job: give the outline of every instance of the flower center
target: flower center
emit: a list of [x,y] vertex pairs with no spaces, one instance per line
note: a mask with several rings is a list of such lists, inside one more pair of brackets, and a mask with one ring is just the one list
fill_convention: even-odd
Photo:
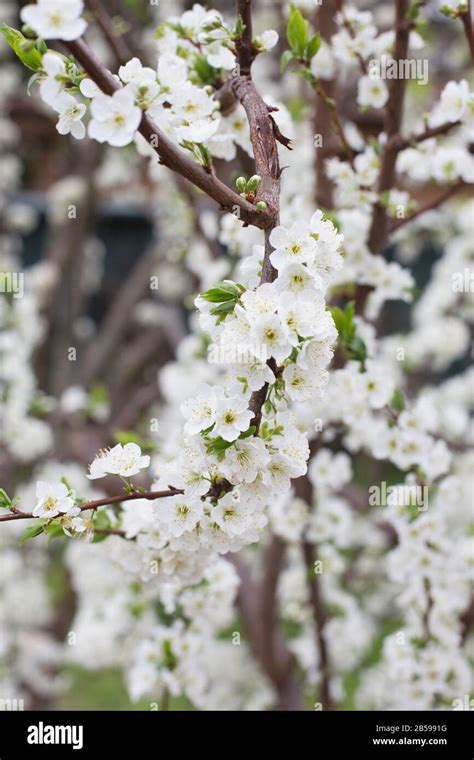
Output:
[[62,17],[60,13],[59,12],[55,12],[50,15],[50,22],[54,27],[58,27],[61,26],[62,22]]

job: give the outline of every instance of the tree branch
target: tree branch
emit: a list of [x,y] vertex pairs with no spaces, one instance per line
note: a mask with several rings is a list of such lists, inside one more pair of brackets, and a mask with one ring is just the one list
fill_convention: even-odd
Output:
[[427,128],[422,133],[416,133],[406,138],[402,138],[400,134],[393,135],[390,141],[390,147],[398,152],[400,152],[410,147],[425,141],[433,137],[446,134],[448,132],[453,128],[460,125],[461,121],[456,121],[452,122],[446,122],[435,127]]
[[[382,155],[377,190],[379,195],[391,189],[394,181],[396,160],[398,155],[398,151],[394,144],[401,128],[403,111],[403,105],[406,87],[406,80],[401,78],[391,80],[388,99],[385,112],[385,131],[387,139]],[[409,4],[407,0],[396,0],[396,33],[393,60],[398,61],[407,59],[409,41],[410,23],[406,18]],[[386,210],[382,204],[376,203],[373,208],[372,222],[369,237],[369,247],[373,254],[380,253],[386,244],[388,235],[388,218]]]
[[111,19],[102,4],[100,0],[85,0],[86,5],[95,18],[103,34],[119,65],[124,64],[132,58],[132,54],[125,40],[114,29]]
[[313,621],[315,629],[317,649],[319,654],[319,661],[321,676],[320,695],[321,703],[323,710],[332,710],[333,704],[330,689],[330,679],[331,675],[328,649],[323,630],[326,619],[326,615],[321,594],[319,579],[315,573],[315,549],[314,545],[304,541],[302,546],[306,569],[307,584],[313,616]]
[[[222,209],[231,213],[238,210],[239,218],[246,224],[251,224],[259,228],[264,229],[273,223],[273,218],[269,212],[258,212],[252,204],[235,192],[214,175],[208,172],[192,158],[176,145],[159,128],[145,112],[140,125],[139,131],[159,155],[161,163],[182,176],[197,186],[218,203]],[[71,42],[63,42],[64,47],[70,52],[90,77],[105,94],[110,95],[120,89],[120,85],[114,78],[111,73],[101,62],[83,40],[79,39]]]
[[[157,491],[134,492],[130,494],[120,494],[115,496],[111,496],[96,500],[89,501],[82,504],[78,505],[80,511],[95,510],[103,506],[109,506],[113,504],[142,499],[151,500],[172,496],[184,493],[181,489],[169,488],[169,490]],[[10,513],[0,516],[0,522],[4,522],[27,519],[42,519],[35,516],[31,513],[23,512],[17,509],[13,509]]]
[[[306,569],[306,581],[311,606],[315,637],[315,647],[318,654],[321,677],[319,696],[323,710],[331,710],[334,706],[330,688],[331,666],[329,653],[323,630],[328,617],[322,596],[320,578],[315,572],[315,565],[316,547],[307,541],[302,541],[302,551]],[[313,502],[313,486],[307,474],[295,480],[294,487],[295,495],[302,499],[310,508]],[[311,452],[314,453],[314,447]]]
[[252,21],[251,6],[252,0],[237,0],[237,11],[244,24],[244,30],[241,36],[236,42],[236,49],[240,70],[240,75],[245,76],[249,76],[252,63],[255,57],[255,55],[252,44]]
[[250,76],[233,76],[232,81],[232,88],[235,95],[242,105],[246,113],[249,124],[251,141],[255,160],[256,172],[262,179],[256,195],[256,201],[264,201],[267,205],[267,214],[272,221],[266,228],[272,227],[278,224],[280,185],[281,170],[279,164],[277,141],[274,121],[270,114],[267,106],[258,92]]
[[412,221],[419,216],[428,211],[435,209],[465,188],[465,182],[459,182],[449,187],[435,198],[431,201],[415,210],[412,214],[405,218],[393,221],[389,227],[389,232],[394,232],[406,224]]
[[239,573],[240,583],[237,601],[248,636],[251,650],[263,671],[271,681],[278,695],[278,707],[283,710],[302,710],[303,706],[299,687],[294,675],[294,659],[287,649],[283,638],[276,623],[275,600],[276,586],[285,547],[279,538],[273,537],[268,547],[265,559],[265,576],[260,584],[254,581],[247,566],[237,554],[230,554],[229,559]]
[[459,17],[463,26],[464,31],[469,48],[471,57],[471,60],[474,64],[474,41],[473,24],[472,15],[471,0],[469,0],[469,5],[468,10],[459,12]]

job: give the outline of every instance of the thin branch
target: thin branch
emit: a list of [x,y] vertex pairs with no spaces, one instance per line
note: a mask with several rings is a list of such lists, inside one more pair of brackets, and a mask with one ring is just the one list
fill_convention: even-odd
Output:
[[[306,579],[312,614],[315,637],[315,648],[318,655],[321,680],[318,694],[323,710],[333,709],[334,705],[330,689],[331,669],[330,655],[324,635],[324,627],[329,617],[323,601],[319,574],[315,574],[315,563],[316,547],[304,539],[301,546],[306,569]],[[310,508],[314,501],[313,486],[307,474],[295,480],[294,485],[294,491],[296,496],[304,500]],[[311,456],[315,451],[314,443],[311,447]]]
[[[346,17],[343,6],[343,0],[335,0],[336,8],[340,15],[342,20],[343,25],[351,38],[355,39],[356,35],[355,31],[350,20]],[[366,62],[358,50],[356,56],[363,74],[367,75],[368,69]]]
[[452,129],[460,125],[461,121],[455,121],[453,122],[446,122],[435,127],[426,128],[423,132],[414,134],[406,138],[402,138],[401,135],[393,135],[390,141],[390,147],[399,152],[425,141],[431,138],[446,134]]
[[389,231],[393,232],[397,230],[401,227],[417,218],[419,216],[426,212],[435,209],[465,188],[465,182],[460,182],[451,186],[437,196],[436,198],[415,210],[412,214],[405,218],[394,221],[389,227]]
[[328,94],[319,79],[315,85],[315,91],[330,111],[332,115],[331,125],[339,140],[344,153],[344,157],[348,160],[352,168],[354,168],[354,157],[355,153],[347,141],[344,132],[344,130],[340,121],[335,102]]
[[[377,189],[379,195],[391,189],[394,181],[396,160],[399,152],[394,145],[393,137],[399,135],[402,122],[404,97],[406,88],[406,79],[398,78],[391,81],[385,112],[385,132],[387,136],[387,141],[383,150]],[[396,33],[393,59],[398,62],[407,58],[408,52],[410,28],[410,23],[406,18],[409,4],[409,0],[396,0]],[[381,253],[386,244],[388,236],[388,218],[386,209],[380,202],[373,205],[372,221],[369,237],[369,247],[373,254]]]
[[307,542],[303,542],[303,552],[306,568],[306,576],[308,589],[313,616],[313,621],[316,634],[316,640],[319,657],[319,666],[321,674],[320,695],[321,704],[324,711],[333,709],[333,703],[330,691],[330,679],[331,677],[329,655],[327,644],[324,635],[324,627],[326,620],[326,615],[321,594],[319,579],[315,572],[315,549],[314,545]]
[[252,63],[255,57],[255,53],[252,44],[252,21],[251,4],[252,0],[238,0],[237,5],[237,11],[244,25],[244,29],[241,37],[236,40],[236,47],[237,57],[240,69],[240,75],[245,76],[249,76]]
[[474,37],[473,26],[472,13],[471,0],[469,0],[469,5],[468,10],[459,12],[459,17],[463,26],[464,31],[465,35],[469,48],[472,62],[474,63]]
[[[95,510],[103,506],[109,506],[113,504],[142,499],[151,500],[172,496],[184,493],[181,489],[169,488],[169,490],[157,491],[134,492],[130,494],[120,494],[86,502],[82,504],[78,505],[80,511]],[[31,513],[23,512],[17,509],[13,509],[10,513],[0,516],[0,522],[4,522],[27,519],[43,519],[37,517]]]
[[[327,172],[327,159],[337,153],[338,149],[335,143],[334,131],[331,126],[331,111],[327,102],[321,101],[316,93],[313,105],[313,131],[315,136],[321,135],[321,147],[315,147],[314,156],[315,182],[315,190],[314,199],[317,206],[329,210],[333,204],[333,183],[329,178]],[[314,25],[318,30],[321,37],[326,43],[330,43],[331,38],[337,28],[334,17],[334,5],[331,1],[320,4],[315,14]],[[333,79],[325,81],[325,91],[328,97],[333,99],[336,93],[337,82],[335,74]]]
[[[214,175],[207,171],[173,142],[170,138],[165,135],[145,112],[140,125],[139,131],[159,155],[161,163],[182,176],[197,186],[218,203],[223,210],[230,212],[237,211],[241,220],[246,224],[251,224],[263,230],[274,222],[270,211],[258,212],[252,204],[235,192]],[[111,73],[95,55],[81,38],[75,41],[62,43],[83,68],[90,77],[105,94],[110,95],[120,89],[120,85],[114,78]]]
[[125,40],[115,31],[111,19],[102,4],[100,0],[86,0],[86,5],[94,16],[103,34],[119,65],[124,64],[132,58],[132,54]]

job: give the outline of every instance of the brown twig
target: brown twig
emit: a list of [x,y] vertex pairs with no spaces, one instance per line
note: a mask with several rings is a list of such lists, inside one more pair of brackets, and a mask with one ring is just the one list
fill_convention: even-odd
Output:
[[468,9],[464,11],[459,12],[459,17],[463,26],[464,31],[465,35],[469,48],[472,62],[474,63],[474,37],[473,26],[472,13],[471,0],[469,0]]
[[[86,502],[82,504],[78,505],[80,511],[95,510],[103,506],[109,506],[113,504],[142,499],[151,500],[172,496],[184,493],[181,489],[169,488],[168,490],[158,491],[153,491],[135,492],[128,494],[120,494]],[[26,519],[39,519],[31,513],[23,512],[17,509],[13,509],[10,513],[0,516],[0,522],[5,522]]]
[[321,675],[320,692],[321,705],[324,711],[333,709],[333,703],[330,690],[330,676],[331,678],[329,655],[327,644],[324,635],[324,627],[326,620],[326,615],[322,598],[319,580],[315,572],[315,548],[313,544],[304,541],[302,547],[306,568],[306,573],[307,583],[314,623],[317,648],[319,656],[319,667]]
[[[306,581],[311,606],[315,637],[315,647],[318,655],[321,678],[319,692],[319,697],[323,710],[331,710],[334,706],[330,688],[331,668],[330,655],[324,635],[324,627],[328,619],[328,615],[323,601],[319,575],[315,573],[315,565],[316,547],[303,539],[301,547],[306,568]],[[313,486],[307,474],[295,480],[294,485],[295,495],[304,500],[310,508],[314,501]],[[317,446],[313,443],[311,447],[311,455],[313,455]]]
[[[165,135],[145,112],[138,130],[159,155],[161,163],[179,174],[202,190],[210,197],[216,201],[222,209],[232,213],[237,213],[243,222],[264,229],[273,223],[273,218],[269,211],[258,212],[254,206],[235,192],[214,175],[206,170]],[[95,55],[83,40],[79,39],[74,41],[61,43],[70,52],[90,77],[105,94],[112,95],[121,87],[111,73]]]
[[125,40],[115,31],[111,19],[105,10],[100,0],[86,0],[86,5],[95,18],[101,30],[119,65],[124,64],[132,58],[132,54]]
[[255,53],[252,44],[252,10],[251,6],[252,0],[237,0],[237,11],[244,25],[244,29],[242,35],[236,40],[236,50],[240,73],[241,76],[249,76],[252,63],[255,57]]
[[465,188],[464,182],[459,182],[449,187],[435,198],[431,201],[420,207],[407,217],[399,220],[393,221],[389,227],[391,233],[396,231],[401,227],[415,219],[426,212],[434,209],[438,207]]
[[[325,209],[331,209],[333,202],[333,190],[334,186],[327,173],[327,159],[338,152],[334,131],[331,127],[331,111],[328,104],[315,95],[313,110],[313,126],[314,136],[321,136],[321,146],[315,147],[314,156],[315,180],[315,193],[314,197],[316,205]],[[322,40],[328,43],[337,28],[334,17],[334,4],[330,1],[319,5],[315,14],[314,25],[318,30]],[[325,80],[325,90],[329,98],[335,98],[337,83],[335,78],[331,80]]]
[[427,128],[422,132],[414,134],[405,138],[398,134],[391,137],[390,141],[390,147],[399,152],[405,149],[423,142],[431,138],[446,134],[452,129],[460,125],[461,121],[455,121],[453,122],[446,122],[435,127]]
[[347,158],[352,168],[354,168],[354,152],[346,139],[342,125],[340,121],[335,102],[327,93],[320,80],[316,80],[315,89],[318,95],[332,114],[331,125],[339,140],[344,153],[344,157]]
[[[394,145],[394,136],[399,135],[402,122],[404,97],[406,88],[406,81],[403,77],[390,81],[389,95],[385,111],[385,132],[387,136],[387,141],[383,150],[377,189],[379,195],[391,189],[394,181],[396,160],[399,152]],[[410,29],[410,24],[406,17],[409,5],[408,0],[396,0],[396,33],[393,59],[398,62],[407,58]],[[388,217],[386,209],[380,202],[373,205],[372,221],[369,236],[369,247],[373,254],[379,254],[386,245],[388,234]]]
[[[343,6],[343,0],[335,0],[336,9],[337,9],[341,17],[344,26],[351,38],[353,39],[357,36],[350,20],[346,17]],[[367,74],[368,72],[367,64],[361,54],[358,51],[356,54],[361,69],[364,74]]]

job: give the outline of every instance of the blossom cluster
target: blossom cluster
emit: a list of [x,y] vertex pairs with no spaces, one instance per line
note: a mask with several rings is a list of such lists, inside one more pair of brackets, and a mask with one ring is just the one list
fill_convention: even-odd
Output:
[[[14,648],[18,624],[26,627],[18,670],[33,659],[35,675],[64,659],[93,668],[122,667],[131,700],[183,695],[199,709],[268,709],[278,696],[241,633],[236,611],[239,577],[229,553],[240,552],[257,578],[270,531],[286,544],[277,593],[276,617],[300,670],[304,691],[313,694],[328,674],[316,641],[319,633],[326,644],[331,674],[328,688],[335,704],[383,709],[446,708],[469,688],[462,618],[470,603],[466,572],[471,545],[468,520],[470,455],[463,450],[472,435],[472,371],[438,379],[468,352],[472,307],[465,279],[454,285],[472,264],[471,201],[415,218],[408,234],[402,222],[420,206],[418,189],[431,181],[441,185],[472,181],[472,95],[466,80],[447,82],[427,116],[410,124],[411,143],[397,156],[397,186],[382,195],[376,189],[387,139],[383,132],[368,141],[350,120],[342,126],[353,155],[329,158],[325,169],[334,186],[334,215],[314,210],[314,138],[309,120],[294,118],[282,100],[293,96],[290,72],[277,85],[261,76],[276,123],[295,141],[282,181],[280,222],[263,245],[263,233],[228,213],[219,219],[205,207],[193,215],[180,191],[156,160],[148,166],[150,180],[141,199],[158,207],[160,295],[137,304],[130,322],[165,330],[162,299],[178,304],[198,281],[200,290],[189,332],[159,376],[158,428],[147,437],[150,449],[128,441],[100,451],[88,468],[49,459],[33,472],[30,484],[19,489],[20,508],[33,505],[34,563],[17,588],[8,582],[0,595],[6,658]],[[120,148],[135,142],[139,156],[154,152],[138,132],[144,111],[172,139],[209,167],[211,157],[233,160],[239,148],[251,154],[248,123],[241,105],[222,115],[217,92],[236,67],[236,29],[219,13],[196,6],[159,26],[153,41],[159,56],[156,69],[134,57],[118,69],[115,94],[105,96],[74,62],[54,51],[42,52],[37,78],[41,99],[59,113],[58,132]],[[45,335],[40,315],[52,277],[32,269],[24,299],[10,299],[1,317],[2,444],[21,465],[47,455],[54,441],[50,426],[33,412],[39,401],[30,361]],[[336,19],[337,30],[309,61],[314,79],[330,82],[340,68],[357,89],[359,109],[384,107],[389,92],[384,80],[352,75],[356,66],[385,61],[393,51],[394,32],[378,32],[372,13],[348,6]],[[28,641],[40,639],[34,625],[45,623],[51,606],[43,577],[46,538],[64,533],[75,541],[67,541],[66,562],[78,603],[73,622],[74,644],[61,652],[42,637],[36,656],[27,657]],[[430,281],[411,309],[413,330],[377,336],[375,321],[392,300],[410,303],[417,295],[410,265],[428,230],[445,245],[445,254],[432,268]],[[77,40],[86,28],[81,1],[43,0],[22,10],[22,19],[43,39]],[[101,190],[130,202],[142,168],[132,151],[107,151],[96,177]],[[397,245],[394,261],[370,251],[370,228],[374,207],[384,207]],[[71,385],[57,403],[41,397],[43,413],[59,408],[73,425],[87,412],[88,391]],[[14,529],[1,543],[7,579],[17,577],[19,531]],[[386,504],[371,505],[361,471],[371,480],[385,477],[393,486]],[[84,509],[87,499],[107,500],[96,484],[104,477],[122,489],[111,507]],[[326,615],[317,632],[308,582],[317,582]],[[75,181],[57,184],[54,207],[60,217]],[[254,53],[272,49],[278,36],[269,30],[253,39]],[[2,154],[6,189],[13,187],[18,169]],[[450,128],[438,138],[416,142],[424,130],[448,123]],[[360,288],[369,292],[365,304],[342,306]],[[215,258],[207,240],[218,240],[231,256]],[[429,494],[429,506],[411,501],[413,489]],[[422,50],[423,39],[412,29],[411,50]],[[170,495],[154,499],[146,495],[144,485]],[[304,499],[292,481],[306,476]],[[314,551],[314,568],[308,568],[304,548]],[[29,611],[17,602],[23,593],[32,603]],[[424,386],[420,375],[428,364],[432,374]],[[264,258],[273,275],[262,282]],[[98,427],[108,410],[90,416]]]

